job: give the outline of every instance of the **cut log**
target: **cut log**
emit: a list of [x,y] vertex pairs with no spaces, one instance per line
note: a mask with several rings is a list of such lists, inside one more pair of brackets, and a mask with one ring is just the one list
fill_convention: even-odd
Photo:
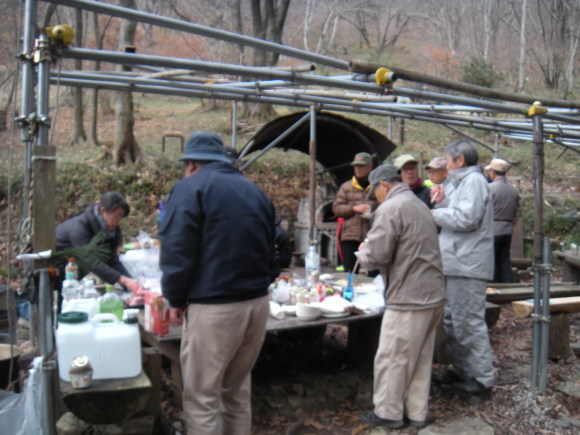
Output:
[[549,329],[548,359],[557,360],[568,358],[571,354],[570,345],[570,326],[568,313],[560,313],[551,315]]
[[[574,313],[580,311],[580,297],[566,297],[562,298],[552,298],[549,300],[550,310],[551,313],[557,313],[561,312]],[[523,301],[516,301],[512,302],[512,308],[517,317],[523,318],[529,316],[533,311],[534,304],[533,300],[527,300]]]

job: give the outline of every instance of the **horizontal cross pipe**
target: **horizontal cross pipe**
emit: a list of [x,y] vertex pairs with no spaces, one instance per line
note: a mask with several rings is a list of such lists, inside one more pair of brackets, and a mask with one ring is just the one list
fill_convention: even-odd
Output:
[[[280,98],[291,100],[299,100],[312,103],[325,104],[339,104],[359,108],[365,107],[370,109],[387,110],[412,116],[425,116],[445,120],[463,121],[467,123],[477,123],[503,127],[510,129],[531,130],[531,123],[516,122],[512,123],[499,120],[464,115],[441,113],[432,113],[430,105],[422,105],[420,109],[413,108],[421,105],[413,105],[386,103],[375,103],[350,101],[316,95],[308,95],[279,91],[262,90],[261,94],[267,97]],[[243,95],[260,95],[253,90],[245,88],[240,89],[232,86],[219,86],[194,83],[122,76],[113,74],[86,73],[81,71],[75,72],[59,72],[56,78],[77,78],[85,80],[108,81],[149,86],[167,86],[173,88],[197,90],[205,93],[212,92],[225,92]],[[557,131],[561,134],[566,134],[566,129],[560,127]],[[462,106],[467,109],[470,107]]]
[[243,66],[237,65],[178,58],[103,50],[96,50],[80,48],[65,48],[60,51],[60,56],[66,58],[96,61],[127,65],[147,65],[174,68],[188,69],[214,73],[238,76],[256,77],[266,79],[280,79],[303,84],[325,86],[356,90],[381,94],[387,93],[384,87],[374,84],[349,81],[314,75],[256,67]]
[[[313,103],[292,99],[286,99],[278,97],[271,97],[256,95],[242,95],[230,92],[220,92],[209,90],[173,89],[161,86],[149,86],[99,81],[79,80],[62,78],[58,79],[53,76],[51,79],[52,83],[67,86],[76,86],[107,89],[111,90],[143,92],[168,95],[187,96],[199,98],[213,98],[218,99],[282,105],[294,107],[308,108]],[[322,109],[381,116],[390,116],[421,121],[470,127],[482,130],[503,132],[508,133],[519,131],[527,132],[531,130],[524,126],[514,129],[498,125],[486,125],[483,120],[477,119],[471,122],[441,119],[423,114],[411,115],[395,112],[391,110],[381,110],[364,107],[361,103],[347,102],[357,106],[348,106],[336,103],[330,104],[319,102],[318,107]],[[561,134],[554,130],[553,134]]]
[[[474,99],[414,90],[396,87],[389,91],[379,85],[343,79],[269,69],[236,65],[176,58],[111,51],[75,48],[61,49],[61,56],[67,58],[90,60],[122,64],[141,65],[145,64],[149,65],[196,70],[213,73],[259,77],[267,79],[284,79],[291,82],[307,85],[316,85],[370,92],[380,95],[387,93],[415,98],[419,97],[436,101],[471,105],[496,111],[512,113],[523,115],[527,114],[528,108],[520,107]],[[542,117],[566,122],[580,123],[580,118],[576,118],[548,113]]]
[[214,28],[142,11],[136,9],[126,8],[101,2],[82,0],[43,0],[52,3],[82,9],[145,23],[212,38],[276,53],[348,71],[349,62],[295,48],[265,40]]
[[375,63],[355,60],[350,62],[350,68],[351,72],[367,74],[372,73],[383,66],[397,74],[398,78],[439,87],[450,89],[483,97],[516,102],[532,105],[536,101],[541,101],[543,105],[550,106],[570,108],[580,108],[580,101],[576,100],[562,100],[536,97],[519,93],[507,92],[467,83],[454,80],[446,79],[416,71],[407,70],[402,68],[383,65]]

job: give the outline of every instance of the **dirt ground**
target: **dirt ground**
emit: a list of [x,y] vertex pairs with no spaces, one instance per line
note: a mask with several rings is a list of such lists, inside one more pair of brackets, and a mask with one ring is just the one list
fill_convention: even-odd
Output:
[[[348,359],[346,349],[347,327],[339,324],[327,326],[323,334],[308,330],[303,333],[268,335],[262,352],[253,372],[253,434],[321,434],[381,434],[389,431],[366,426],[358,420],[361,414],[372,409],[372,366],[367,363],[354,363]],[[543,393],[535,392],[530,386],[532,323],[530,319],[517,319],[509,306],[503,306],[499,320],[490,330],[497,381],[491,400],[469,403],[462,400],[449,389],[432,384],[429,408],[429,418],[434,420],[434,424],[441,424],[460,417],[471,417],[490,426],[496,434],[577,434],[580,430],[580,314],[570,315],[570,341],[573,354],[565,360],[549,362],[547,391]],[[178,420],[180,411],[167,398],[164,402],[165,414],[170,420]],[[390,433],[411,434],[417,433],[418,429],[404,428]],[[435,364],[433,369],[438,371],[443,368]]]

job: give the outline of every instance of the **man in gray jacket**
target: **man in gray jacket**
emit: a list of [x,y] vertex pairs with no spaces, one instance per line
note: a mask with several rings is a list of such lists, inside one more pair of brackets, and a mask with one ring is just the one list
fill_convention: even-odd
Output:
[[513,282],[513,278],[512,267],[510,259],[510,251],[513,228],[514,223],[517,217],[519,206],[519,194],[517,188],[506,181],[506,174],[510,167],[509,163],[502,159],[493,159],[485,169],[487,171],[490,184],[494,214],[494,222],[493,224],[494,232],[495,265],[493,282],[498,283],[509,283]]
[[[493,232],[493,207],[489,187],[478,164],[478,155],[475,145],[465,139],[449,144],[446,148],[447,167],[450,172],[450,180],[456,190],[451,194],[447,206],[431,210],[435,221],[441,228],[439,239],[446,282],[448,300],[444,314],[444,326],[446,334],[447,354],[452,364],[451,368],[442,376],[434,376],[433,381],[452,384],[453,388],[462,395],[473,395],[489,398],[494,379],[490,343],[485,319],[486,283],[493,278],[494,261]],[[445,192],[435,192],[435,201],[445,200]]]
[[359,246],[359,259],[362,265],[370,269],[379,269],[388,285],[385,293],[386,307],[381,326],[379,344],[374,363],[374,411],[364,414],[362,420],[369,424],[392,428],[403,427],[405,418],[411,426],[420,427],[425,425],[427,410],[436,327],[440,321],[445,301],[444,280],[436,227],[428,209],[420,199],[415,196],[406,183],[402,183],[398,169],[393,165],[381,165],[370,173],[369,180],[374,187],[375,195],[381,204],[374,214],[373,224],[363,245]]

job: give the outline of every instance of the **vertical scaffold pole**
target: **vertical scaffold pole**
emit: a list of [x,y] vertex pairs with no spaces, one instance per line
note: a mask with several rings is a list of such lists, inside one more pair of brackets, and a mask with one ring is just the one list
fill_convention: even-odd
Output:
[[310,130],[309,153],[309,186],[310,208],[309,237],[310,243],[312,244],[316,242],[315,220],[316,206],[316,155],[317,151],[316,132],[316,111],[315,106],[312,106],[310,110]]
[[532,361],[532,377],[531,382],[532,388],[538,389],[539,387],[542,340],[541,328],[542,318],[542,278],[543,228],[543,186],[544,164],[544,150],[542,116],[547,110],[542,106],[540,102],[535,102],[530,108],[527,115],[532,117],[533,127],[533,140],[535,145],[533,170],[534,176],[535,198],[534,239],[534,254],[533,258],[534,270],[534,308],[532,316],[533,322]]
[[542,310],[541,314],[542,318],[541,327],[541,346],[539,354],[539,374],[538,387],[539,391],[544,392],[546,391],[547,383],[547,367],[548,355],[549,335],[550,313],[549,307],[550,293],[551,249],[550,237],[544,237],[543,254],[542,277]]

